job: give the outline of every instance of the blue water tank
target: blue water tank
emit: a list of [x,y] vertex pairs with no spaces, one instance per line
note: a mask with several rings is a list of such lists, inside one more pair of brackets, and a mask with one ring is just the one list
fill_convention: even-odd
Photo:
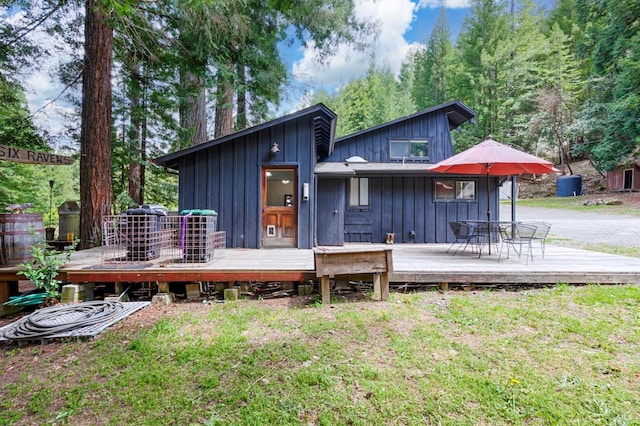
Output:
[[556,195],[559,197],[564,197],[582,195],[582,175],[571,175],[569,176],[561,176],[556,179]]

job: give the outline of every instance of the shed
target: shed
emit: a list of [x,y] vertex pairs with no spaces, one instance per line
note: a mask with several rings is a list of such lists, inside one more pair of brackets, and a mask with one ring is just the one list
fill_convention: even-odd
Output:
[[607,190],[611,192],[630,191],[640,191],[640,158],[638,158],[633,161],[626,164],[622,164],[618,166],[611,171],[608,171],[606,176]]

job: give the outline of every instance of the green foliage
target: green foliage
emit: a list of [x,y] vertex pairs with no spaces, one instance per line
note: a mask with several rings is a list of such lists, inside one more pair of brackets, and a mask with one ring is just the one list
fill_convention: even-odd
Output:
[[374,68],[373,60],[367,74],[364,78],[351,81],[334,95],[330,95],[325,92],[321,92],[313,99],[312,103],[323,102],[340,117],[336,130],[336,136],[341,137],[415,112],[415,107],[408,92],[404,90],[391,72],[388,65],[379,70]]
[[[45,226],[54,225],[58,222],[57,208],[65,201],[70,200],[78,201],[79,175],[78,164],[67,166],[54,166],[16,163],[0,161],[0,178],[3,183],[0,187],[0,205],[4,206],[17,203],[33,202],[32,212],[42,213]],[[49,185],[49,180],[54,180],[54,185],[52,191]],[[48,209],[51,203],[51,210]]]
[[640,125],[637,118],[640,114],[640,81],[637,77],[640,70],[640,31],[637,21],[640,16],[640,1],[613,0],[606,2],[589,2],[582,0],[575,0],[576,24],[580,29],[580,36],[577,42],[577,52],[586,63],[591,65],[588,83],[593,89],[579,112],[582,122],[580,127],[588,131],[584,149],[591,154],[596,165],[602,170],[609,170],[621,163],[630,163],[640,148]]
[[37,132],[28,111],[26,99],[22,90],[19,86],[4,79],[0,72],[0,145],[7,145],[22,148],[29,148],[39,150],[48,149],[47,145],[43,138]]
[[413,84],[411,91],[413,101],[419,110],[437,105],[449,100],[449,90],[450,80],[448,76],[451,71],[453,56],[453,46],[444,7],[441,7],[439,15],[424,50],[418,52],[410,59],[413,63]]
[[58,273],[60,269],[70,258],[72,253],[75,249],[75,243],[70,246],[64,252],[60,252],[48,246],[46,242],[39,238],[39,234],[34,234],[36,241],[30,248],[30,253],[33,258],[30,262],[18,265],[22,270],[18,273],[25,276],[29,280],[39,289],[44,289],[47,295],[51,299],[57,299],[60,295],[60,285],[62,281],[57,279]]

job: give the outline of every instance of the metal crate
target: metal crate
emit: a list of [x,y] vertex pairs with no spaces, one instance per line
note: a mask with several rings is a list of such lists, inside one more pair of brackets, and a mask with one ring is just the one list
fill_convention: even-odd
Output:
[[226,245],[226,233],[222,231],[216,231],[216,217],[208,216],[186,215],[179,216],[127,215],[123,214],[115,216],[106,216],[103,221],[103,262],[108,263],[116,262],[145,263],[157,259],[163,264],[170,266],[175,266],[206,263],[221,255]]
[[163,244],[162,216],[152,215],[138,215],[123,214],[115,216],[111,215],[103,217],[103,262],[146,262],[160,258]]

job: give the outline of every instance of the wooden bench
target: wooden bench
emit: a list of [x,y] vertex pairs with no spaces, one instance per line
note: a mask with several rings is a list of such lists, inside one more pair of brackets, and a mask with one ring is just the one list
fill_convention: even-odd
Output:
[[328,305],[330,301],[330,279],[339,276],[353,276],[367,274],[373,274],[374,294],[379,296],[381,300],[387,300],[389,295],[389,282],[388,273],[392,271],[392,248],[360,248],[356,249],[328,248],[314,248],[314,253],[316,276],[320,278],[320,286],[322,298],[322,303]]

